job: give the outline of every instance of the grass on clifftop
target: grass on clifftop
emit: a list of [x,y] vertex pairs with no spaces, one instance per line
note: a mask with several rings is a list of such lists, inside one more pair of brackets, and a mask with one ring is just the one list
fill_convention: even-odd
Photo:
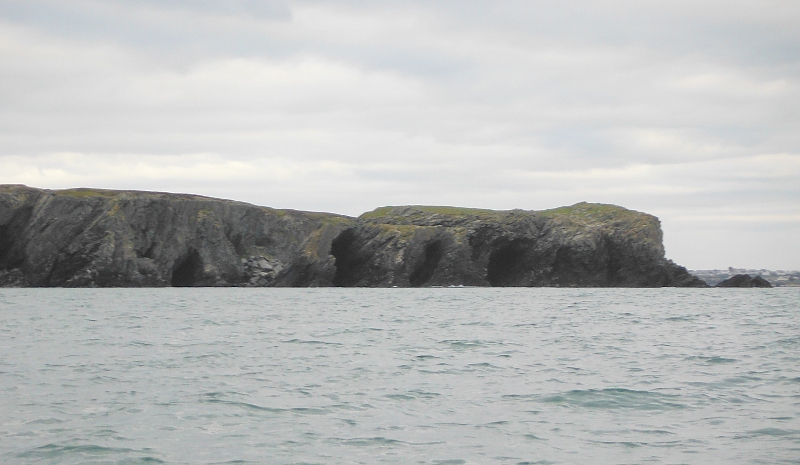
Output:
[[115,198],[123,195],[140,197],[145,198],[159,198],[163,197],[171,199],[206,200],[225,202],[237,202],[232,200],[213,198],[195,194],[176,193],[152,191],[124,190],[99,189],[91,188],[71,188],[73,189],[51,190],[43,190],[44,192],[59,196],[65,196],[79,198],[99,197],[108,198]]
[[363,214],[358,218],[367,219],[373,219],[383,217],[402,216],[406,216],[405,211],[412,214],[417,212],[431,214],[437,214],[460,217],[469,216],[474,216],[495,215],[500,212],[494,210],[473,208],[445,206],[429,206],[411,205],[409,206],[386,206],[377,208],[374,210]]
[[52,191],[55,195],[75,197],[79,198],[96,197],[100,197],[111,198],[117,196],[121,191],[84,188],[76,188],[74,189],[69,189]]
[[641,213],[621,207],[609,204],[599,204],[593,203],[581,202],[574,205],[555,208],[537,212],[539,215],[547,217],[568,216],[587,216],[606,217],[610,215],[616,216],[622,214],[628,214],[637,215]]
[[626,218],[630,219],[642,215],[642,213],[614,205],[582,202],[574,205],[539,211],[509,210],[497,210],[444,206],[422,206],[418,205],[402,206],[390,206],[380,207],[370,212],[362,214],[359,218],[366,219],[376,219],[384,217],[406,217],[418,214],[436,214],[462,218],[467,216],[488,217],[495,217],[513,212],[538,215],[548,218],[561,218],[573,220],[607,220],[613,218],[621,219]]
[[634,227],[645,227],[650,224],[656,218],[651,215],[614,205],[606,204],[599,204],[582,202],[571,206],[557,208],[538,212],[539,215],[558,220],[565,220],[579,224],[602,223],[615,222],[613,223],[625,222]]
[[617,228],[621,227],[636,236],[661,244],[661,236],[658,218],[648,214],[614,205],[581,202],[575,205],[537,212],[542,216],[550,218],[569,228],[574,227],[597,226],[611,226]]
[[658,220],[651,215],[613,205],[582,202],[574,205],[539,211],[512,210],[502,211],[483,209],[442,206],[391,206],[381,207],[361,215],[360,218],[375,221],[399,219],[414,222],[430,215],[440,215],[449,217],[457,220],[474,218],[483,221],[490,221],[508,219],[519,216],[544,217],[555,221],[563,227],[608,226],[616,225],[625,227],[633,231],[652,234],[654,226],[658,228]]

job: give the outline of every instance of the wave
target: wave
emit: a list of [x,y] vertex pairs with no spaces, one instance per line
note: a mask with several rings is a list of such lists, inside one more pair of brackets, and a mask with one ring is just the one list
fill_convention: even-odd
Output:
[[[125,464],[149,464],[166,463],[163,461],[153,456],[153,450],[147,448],[139,450],[127,448],[122,448],[108,447],[92,444],[70,445],[48,444],[43,446],[37,447],[17,454],[16,458],[37,459],[41,459],[45,460],[54,459],[62,459],[70,457],[82,457],[85,459],[92,457],[125,456]],[[144,454],[144,456],[136,457],[129,457],[133,454]]]
[[684,409],[689,406],[679,402],[680,396],[645,391],[633,390],[621,388],[608,388],[604,389],[573,390],[553,395],[538,397],[540,402],[551,404],[560,404],[565,406],[595,409],[623,409],[646,410],[661,410]]

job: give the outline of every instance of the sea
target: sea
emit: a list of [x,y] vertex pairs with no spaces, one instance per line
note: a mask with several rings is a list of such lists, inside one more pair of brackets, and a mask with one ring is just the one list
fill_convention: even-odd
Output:
[[0,289],[0,463],[5,464],[623,464],[800,464],[800,288],[748,289],[639,289],[461,288],[391,289],[164,288],[160,289]]

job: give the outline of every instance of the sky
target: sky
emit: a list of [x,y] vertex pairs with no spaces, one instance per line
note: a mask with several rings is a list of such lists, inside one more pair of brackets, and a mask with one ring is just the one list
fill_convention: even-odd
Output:
[[758,268],[800,270],[800,2],[793,0],[552,1],[324,0],[0,0],[0,182],[52,189],[86,187],[194,193],[276,207],[357,215],[380,206],[416,204],[540,210],[586,201],[613,204],[653,214],[661,219],[667,257],[691,269]]

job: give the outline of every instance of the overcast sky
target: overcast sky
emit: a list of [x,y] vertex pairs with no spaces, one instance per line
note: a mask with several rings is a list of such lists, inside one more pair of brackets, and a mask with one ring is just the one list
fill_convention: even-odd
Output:
[[21,183],[40,188],[91,187],[188,192],[276,207],[358,214],[382,205],[429,204],[505,209],[546,209],[582,201],[611,203],[653,214],[661,218],[668,258],[694,269],[738,267],[800,269],[800,7],[798,0],[652,1],[477,1],[43,0],[0,0],[0,183]]

